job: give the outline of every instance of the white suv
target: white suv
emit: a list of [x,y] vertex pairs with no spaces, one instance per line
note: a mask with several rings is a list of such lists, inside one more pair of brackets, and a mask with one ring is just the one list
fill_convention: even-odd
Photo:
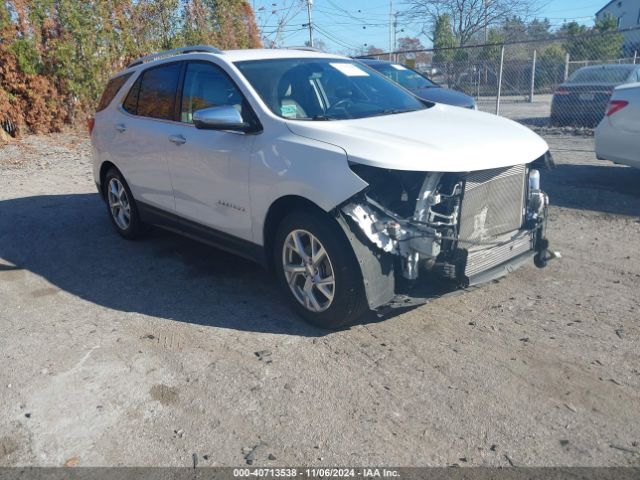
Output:
[[545,232],[547,197],[540,189],[537,166],[551,163],[547,144],[527,128],[500,117],[424,101],[369,68],[348,58],[306,50],[256,50],[222,51],[204,45],[169,51],[140,59],[110,80],[91,123],[95,180],[116,231],[126,238],[139,237],[145,224],[159,225],[256,261],[272,269],[292,305],[305,319],[319,326],[334,328],[351,323],[366,312],[390,305],[398,293],[416,284],[445,283],[462,288],[501,276],[535,255],[538,267],[544,265],[549,255]]

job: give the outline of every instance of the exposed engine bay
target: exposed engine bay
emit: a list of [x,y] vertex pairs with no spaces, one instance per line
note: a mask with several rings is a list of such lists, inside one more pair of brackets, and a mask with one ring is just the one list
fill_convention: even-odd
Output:
[[535,255],[535,264],[542,267],[552,255],[548,250],[548,242],[545,238],[548,197],[540,188],[540,174],[536,167],[553,165],[551,157],[547,155],[529,165],[521,165],[474,172],[458,173],[416,172],[389,170],[356,164],[351,165],[352,170],[370,185],[366,189],[341,207],[341,211],[366,237],[375,250],[394,257],[396,268],[406,280],[414,280],[423,275],[433,275],[464,287],[486,281],[512,269],[509,265],[515,260],[529,259]]

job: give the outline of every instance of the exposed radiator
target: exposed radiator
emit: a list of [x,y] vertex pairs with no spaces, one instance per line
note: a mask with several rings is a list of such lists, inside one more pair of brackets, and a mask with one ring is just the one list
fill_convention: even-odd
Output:
[[461,241],[460,248],[467,248],[463,240],[478,241],[490,240],[502,234],[519,230],[523,224],[526,171],[525,164],[517,166],[474,172],[467,175],[461,208],[459,237]]
[[469,249],[464,275],[469,278],[477,274],[488,270],[512,259],[533,249],[534,243],[534,234],[529,231],[524,231],[518,233],[515,237],[504,241],[500,245],[489,248],[481,249]]

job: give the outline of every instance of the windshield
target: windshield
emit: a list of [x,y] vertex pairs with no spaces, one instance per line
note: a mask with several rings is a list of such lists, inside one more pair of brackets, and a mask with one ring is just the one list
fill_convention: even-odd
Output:
[[629,77],[633,70],[632,68],[619,67],[617,68],[581,69],[574,73],[568,82],[573,83],[607,83],[611,84],[620,83],[624,83]]
[[412,91],[431,88],[440,87],[436,83],[431,81],[418,73],[400,64],[393,64],[381,63],[379,64],[369,64],[370,67],[373,68],[402,86]]
[[263,100],[276,115],[287,119],[308,120],[338,120],[362,118],[415,111],[427,107],[413,96],[376,73],[361,65],[347,60],[317,58],[307,59],[280,59],[236,62],[236,66],[253,86]]

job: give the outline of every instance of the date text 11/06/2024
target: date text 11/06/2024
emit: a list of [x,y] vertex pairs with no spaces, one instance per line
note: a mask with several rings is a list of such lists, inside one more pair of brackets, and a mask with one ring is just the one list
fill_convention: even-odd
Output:
[[382,468],[361,468],[359,469],[349,468],[257,468],[253,469],[249,468],[233,469],[233,476],[238,478],[247,477],[278,477],[282,478],[291,477],[320,478],[343,478],[350,477],[373,478],[388,478],[399,477],[399,473],[397,470]]

